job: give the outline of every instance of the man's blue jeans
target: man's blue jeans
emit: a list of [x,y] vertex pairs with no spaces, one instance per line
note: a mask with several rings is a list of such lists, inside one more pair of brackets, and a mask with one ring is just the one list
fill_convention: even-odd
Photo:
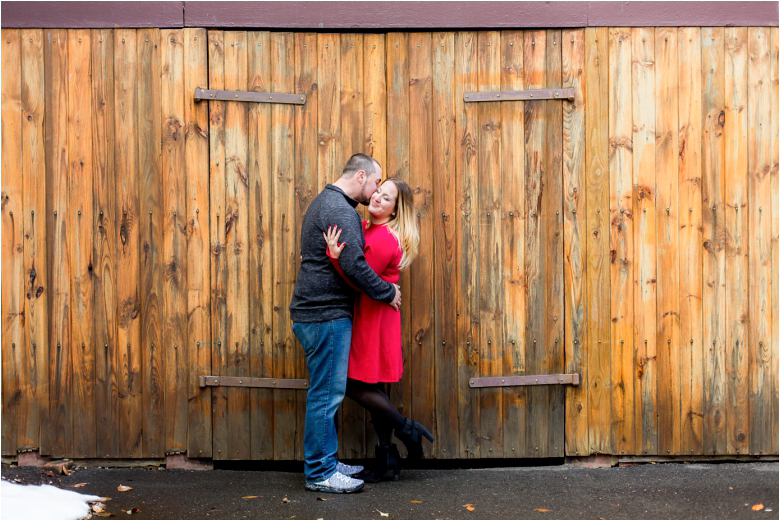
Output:
[[352,325],[351,319],[344,318],[324,322],[310,323],[293,323],[293,331],[302,345],[306,358],[310,380],[308,389],[304,437],[304,469],[307,482],[319,482],[327,479],[336,472],[336,455],[338,448],[338,440],[335,421],[335,415],[345,395],[347,380],[347,373]]

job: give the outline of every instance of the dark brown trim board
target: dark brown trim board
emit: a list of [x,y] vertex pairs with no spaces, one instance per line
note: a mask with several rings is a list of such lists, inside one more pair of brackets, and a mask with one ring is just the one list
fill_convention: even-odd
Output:
[[3,1],[0,5],[3,27],[10,28],[188,27],[293,29],[302,30],[420,30],[472,28],[522,28],[619,26],[778,26],[778,1],[721,2],[713,1],[634,2],[520,1],[405,1],[401,2],[339,1],[253,1],[245,2],[225,1],[79,2],[63,2]]

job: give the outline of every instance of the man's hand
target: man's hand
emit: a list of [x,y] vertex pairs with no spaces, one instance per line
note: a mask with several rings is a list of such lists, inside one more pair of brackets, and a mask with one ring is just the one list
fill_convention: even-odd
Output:
[[394,310],[398,311],[400,310],[401,300],[401,293],[400,288],[397,284],[393,284],[394,288],[396,289],[395,296],[393,300],[390,304],[390,305]]

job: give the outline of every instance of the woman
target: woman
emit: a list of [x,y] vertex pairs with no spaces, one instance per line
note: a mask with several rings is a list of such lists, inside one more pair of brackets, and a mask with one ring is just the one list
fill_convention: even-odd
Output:
[[[355,306],[348,371],[347,395],[370,411],[378,442],[375,452],[375,465],[357,476],[365,481],[374,482],[381,480],[388,470],[392,470],[394,481],[400,477],[400,457],[396,446],[391,443],[393,432],[405,444],[410,460],[423,457],[422,436],[432,442],[434,438],[424,426],[402,416],[392,404],[387,393],[386,384],[398,382],[403,374],[403,358],[401,348],[401,314],[388,305],[359,294]],[[404,181],[389,177],[372,196],[368,208],[370,216],[364,223],[366,261],[383,280],[394,283],[399,281],[399,271],[408,267],[418,252],[419,236],[411,189]],[[328,253],[337,269],[339,256],[346,243],[339,244],[340,231],[332,226],[324,236],[328,246]]]

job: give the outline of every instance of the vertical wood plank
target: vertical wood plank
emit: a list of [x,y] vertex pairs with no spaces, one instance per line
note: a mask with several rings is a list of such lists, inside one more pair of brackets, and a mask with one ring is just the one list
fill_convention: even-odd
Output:
[[187,315],[188,279],[187,252],[186,248],[188,219],[187,204],[187,179],[185,141],[185,96],[189,97],[189,93],[183,90],[185,78],[184,32],[180,29],[162,30],[159,37],[161,52],[161,94],[160,105],[162,149],[161,173],[162,185],[161,198],[157,200],[156,222],[151,224],[152,228],[162,231],[162,250],[161,261],[156,264],[162,269],[163,330],[164,342],[163,361],[164,369],[163,388],[165,392],[164,408],[165,426],[164,447],[166,451],[179,451],[187,449],[188,409],[188,390],[189,366],[194,362],[189,359],[189,349]]
[[430,33],[410,33],[408,38],[409,50],[409,126],[410,130],[409,157],[409,177],[407,181],[413,193],[420,234],[419,254],[410,267],[407,279],[412,282],[408,292],[404,294],[410,315],[408,319],[411,324],[412,344],[410,352],[412,363],[408,375],[412,381],[412,417],[434,432],[436,428],[435,405],[435,390],[433,302],[434,270],[433,203],[433,180],[431,175],[433,163],[432,139],[434,134],[432,96],[432,37]]
[[777,443],[770,438],[777,430],[777,385],[776,381],[777,349],[771,345],[771,331],[772,315],[770,295],[772,258],[771,245],[771,222],[773,215],[770,172],[772,167],[772,119],[768,109],[772,104],[771,81],[771,29],[763,28],[748,28],[748,160],[749,220],[749,266],[750,272],[749,295],[749,328],[750,356],[749,361],[750,387],[749,403],[750,419],[750,450],[752,454],[768,453],[771,447]]
[[[18,447],[41,447],[41,428],[47,427],[49,373],[48,368],[48,324],[47,293],[50,289],[47,279],[46,237],[46,193],[44,135],[44,79],[43,30],[22,30],[21,120],[22,158],[21,170],[11,167],[6,173],[19,172],[23,181],[24,249],[24,352],[26,353],[25,386],[23,393],[27,407],[25,425],[19,424]],[[16,138],[11,138],[4,127],[3,136],[16,144]],[[15,82],[18,78],[18,74],[11,73],[9,79]],[[18,114],[13,116],[13,122],[18,123]],[[12,250],[5,249],[6,254]]]
[[677,30],[669,28],[657,28],[655,37],[657,106],[656,115],[656,193],[657,309],[658,407],[658,449],[661,454],[680,454],[680,379],[679,362],[680,344],[679,258],[678,231],[679,227],[678,166],[679,151],[678,144],[678,125]]
[[[170,267],[166,261],[166,241],[173,240],[173,232],[164,224],[168,213],[165,209],[164,185],[175,180],[166,176],[161,159],[164,121],[161,115],[162,104],[161,59],[162,46],[166,47],[166,55],[171,42],[161,42],[161,32],[156,29],[138,29],[137,34],[138,72],[137,80],[139,207],[138,221],[139,241],[139,277],[141,333],[139,351],[141,358],[143,397],[142,413],[143,419],[143,455],[162,457],[167,449],[182,450],[181,434],[178,441],[169,446],[166,442],[168,428],[183,422],[182,411],[166,410],[165,400],[167,396],[169,406],[175,403],[178,388],[174,377],[166,377],[166,370],[176,374],[178,367],[187,367],[183,360],[178,360],[178,338],[173,338],[169,350],[165,348],[171,328],[167,322],[174,314],[164,316],[165,312],[174,309],[167,306],[162,277],[168,279],[164,286],[169,289],[171,274],[175,280],[181,277],[177,271],[163,275],[163,263]],[[172,168],[183,169],[183,165],[179,164]],[[169,62],[168,67],[176,67]]]
[[[541,218],[542,226],[540,233],[544,304],[542,347],[547,353],[538,352],[542,374],[563,373],[565,364],[564,337],[564,264],[563,216],[559,213],[563,211],[563,105],[553,100],[547,100],[543,106],[545,124],[543,172],[541,182],[545,189],[541,190]],[[546,403],[541,412],[549,413],[549,427],[540,429],[539,457],[561,457],[564,453],[565,389],[561,386],[544,386],[539,397],[547,395],[542,403]],[[561,30],[547,30],[547,36],[545,64],[548,88],[560,87],[562,83],[562,51]]]
[[[295,374],[295,359],[296,351],[288,309],[292,294],[299,252],[295,238],[298,225],[295,213],[294,159],[295,151],[293,105],[274,105],[271,110],[272,120],[272,175],[274,204],[272,213],[273,269],[274,291],[273,295],[274,309],[273,323],[274,349],[274,376],[282,378],[292,378]],[[274,459],[291,459],[295,458],[296,406],[296,390],[275,390],[274,429]],[[294,77],[287,72],[294,69],[294,39],[292,33],[271,33],[271,49],[272,92],[292,92],[294,88]]]
[[748,269],[748,203],[747,110],[747,28],[726,28],[724,32],[725,47],[724,126],[725,191],[726,197],[724,209],[726,224],[725,238],[726,270],[726,309],[725,370],[727,386],[726,443],[728,453],[749,454],[748,354],[747,333],[749,311],[748,295],[745,289],[749,286]]
[[[294,108],[295,155],[294,168],[295,207],[294,214],[302,218],[312,200],[319,192],[318,181],[317,132],[318,92],[316,84],[317,48],[317,35],[313,33],[294,33],[295,53],[295,81],[294,92],[306,96],[306,105]],[[306,407],[306,392],[296,391],[296,430],[295,451],[296,459],[303,460],[303,441]],[[290,335],[293,343],[291,353],[295,359],[294,378],[307,378],[306,360],[302,348],[294,335]],[[292,230],[294,234],[293,244],[298,248],[301,242],[300,227],[296,224]],[[295,255],[293,259],[294,265],[292,273],[298,273],[300,255]]]
[[631,184],[633,168],[632,115],[631,80],[631,35],[629,30],[621,28],[610,28],[609,33],[609,105],[610,235],[611,293],[612,391],[612,421],[613,449],[618,454],[635,454],[634,378],[635,356],[633,332],[633,286],[635,263],[633,221],[634,215],[632,188]]
[[382,34],[364,34],[363,39],[363,57],[364,61],[363,74],[364,96],[363,117],[364,151],[378,161],[383,169],[387,169],[387,93],[386,48],[386,36]]
[[459,457],[464,458],[480,458],[480,451],[476,436],[476,429],[480,424],[479,394],[469,387],[469,379],[479,375],[479,353],[477,343],[479,339],[478,293],[479,285],[476,214],[477,208],[477,143],[478,137],[477,106],[463,102],[464,92],[478,91],[477,32],[457,32],[455,36],[456,118],[456,128],[458,143],[456,158],[457,184],[456,197],[459,213],[456,225],[456,283],[459,290],[457,301],[458,403],[459,433]]
[[341,146],[341,94],[340,35],[337,33],[317,34],[318,59],[317,64],[318,104],[317,112],[318,126],[318,190],[322,190],[326,184],[334,182],[340,177],[343,165]]
[[658,418],[658,394],[657,381],[658,361],[656,343],[657,277],[656,240],[656,207],[657,197],[656,174],[656,96],[656,61],[654,28],[632,28],[631,33],[632,63],[632,85],[633,151],[632,157],[634,219],[633,223],[635,264],[633,285],[634,329],[633,340],[636,352],[634,416],[636,420],[635,433],[637,451],[641,454],[657,454]]
[[21,99],[22,67],[20,30],[3,28],[2,33],[2,146],[2,246],[2,270],[5,280],[2,286],[2,388],[3,393],[2,454],[10,456],[16,455],[19,426],[17,415],[21,397],[22,358],[24,351],[24,324],[22,319],[25,305],[23,297],[24,285],[23,192],[22,149],[22,110]]
[[680,28],[678,34],[679,133],[679,198],[680,304],[680,365],[681,387],[681,452],[687,454],[702,454],[702,417],[704,352],[702,342],[702,227],[701,156],[702,146],[701,109],[702,101],[701,28]]
[[[250,346],[250,372],[253,377],[273,378],[273,358],[274,354],[272,334],[273,316],[273,293],[271,235],[272,187],[271,166],[268,160],[271,155],[271,106],[263,103],[249,104],[249,156],[248,173],[250,194],[249,199],[249,281],[250,287],[249,298],[251,339]],[[274,391],[270,389],[252,389],[250,393],[251,421],[251,453],[253,459],[273,459],[274,431]],[[249,68],[249,91],[269,92],[271,84],[271,59],[270,32],[249,32],[248,36]]]
[[587,292],[589,305],[586,313],[588,324],[588,367],[587,378],[584,382],[588,387],[588,420],[590,445],[585,452],[575,450],[574,455],[586,455],[590,453],[612,453],[611,418],[611,405],[610,292],[604,290],[610,285],[610,233],[609,210],[610,198],[609,183],[610,179],[608,143],[609,129],[608,97],[601,93],[608,92],[608,28],[586,28],[585,33],[585,61],[586,188],[587,203]]
[[73,377],[72,388],[72,406],[74,437],[69,453],[77,457],[96,457],[96,423],[94,406],[95,352],[93,328],[93,295],[94,289],[92,275],[92,179],[90,76],[90,32],[86,30],[68,30],[68,125],[69,189],[67,225],[71,231],[73,240],[69,249],[71,273],[71,336]]
[[208,149],[209,145],[208,104],[195,102],[190,94],[197,87],[208,86],[207,53],[207,34],[205,29],[192,28],[184,30],[184,147],[186,174],[186,206],[187,226],[186,230],[187,316],[187,354],[189,373],[187,382],[188,424],[188,456],[192,458],[212,458],[211,400],[212,390],[199,388],[198,376],[211,374],[210,280],[209,229],[209,194]]
[[112,30],[92,30],[91,38],[92,52],[92,126],[93,178],[93,216],[94,248],[93,253],[94,303],[93,314],[95,327],[94,336],[96,361],[95,402],[97,429],[96,451],[99,458],[118,457],[118,419],[119,401],[115,368],[117,329],[116,302],[117,275],[115,223],[117,218],[116,207],[116,186],[114,152],[115,146],[114,63],[114,38]]
[[[364,104],[363,99],[363,81],[364,77],[363,64],[363,34],[342,34],[340,41],[340,101],[342,164],[355,153],[363,153],[365,149],[363,125]],[[344,400],[340,411],[339,434],[339,457],[346,458],[362,457],[366,454],[365,431],[365,409],[352,400]],[[364,207],[359,206],[358,210],[365,219]]]
[[[585,58],[583,29],[562,31],[562,86],[576,89],[573,103],[563,103],[563,185],[564,247],[565,373],[579,373],[583,382],[588,380],[588,353],[590,346],[586,343],[588,335],[586,309],[588,299],[586,262],[587,256],[586,224],[587,212],[587,199],[583,197],[585,186],[585,143],[584,78]],[[566,388],[565,421],[566,455],[574,455],[578,452],[587,453],[589,444],[588,433],[587,385]]]
[[118,346],[117,351],[117,379],[120,402],[119,419],[120,443],[119,452],[121,457],[141,457],[143,453],[142,411],[141,336],[139,285],[140,281],[139,265],[140,235],[139,227],[142,223],[139,205],[139,181],[137,91],[138,70],[136,31],[126,29],[114,31],[115,123],[115,170],[117,181],[117,211],[116,232],[118,237],[117,246],[117,272],[123,275],[117,279]]
[[[248,182],[247,166],[248,158],[248,135],[247,131],[248,103],[228,102],[225,111],[225,217],[226,301],[227,307],[225,365],[228,376],[249,376],[249,301],[248,284],[249,255],[247,247],[249,229]],[[232,388],[227,390],[227,419],[229,426],[227,433],[228,459],[247,459],[251,457],[250,442],[250,402],[248,389]],[[248,66],[247,33],[242,31],[226,31],[225,36],[225,90],[246,90],[248,81]]]
[[[502,239],[504,247],[502,271],[503,293],[503,375],[522,375],[525,370],[525,353],[526,285],[524,273],[525,253],[525,213],[524,101],[501,102],[501,201]],[[504,457],[510,458],[519,457],[525,453],[526,391],[524,387],[503,389],[502,404],[503,409],[502,420]],[[520,90],[524,88],[523,49],[524,38],[522,31],[502,31],[501,36],[501,90]]]
[[45,34],[44,61],[45,134],[46,176],[46,229],[53,232],[47,248],[50,287],[49,302],[49,373],[52,377],[50,384],[50,407],[49,416],[52,427],[43,434],[52,457],[63,457],[72,445],[71,386],[72,377],[70,345],[70,255],[70,237],[67,222],[69,180],[68,179],[67,104],[68,97],[67,30],[47,30]]
[[[409,182],[409,148],[410,144],[409,111],[409,74],[408,35],[404,33],[388,33],[386,40],[387,84],[388,88],[387,99],[387,163],[383,168],[384,177],[396,177]],[[412,387],[411,369],[412,365],[411,354],[412,339],[410,314],[411,306],[402,305],[401,310],[403,362],[407,375],[399,384],[390,386],[389,395],[393,403],[403,415],[410,416],[412,411],[411,407]],[[410,272],[401,273],[400,282],[402,297],[411,295]],[[402,445],[401,452],[406,449]]]
[[[542,220],[548,216],[542,211],[543,197],[542,185],[546,169],[545,156],[548,120],[543,102],[524,103],[525,137],[525,195],[526,224],[525,231],[525,275],[527,283],[526,331],[524,340],[526,361],[525,365],[527,374],[540,374],[546,371],[541,362],[550,347],[544,334],[544,314],[548,312],[545,308],[545,271],[544,258],[545,248],[543,244],[542,229],[547,223]],[[546,438],[549,432],[549,412],[546,408],[549,392],[540,388],[528,388],[527,393],[527,413],[525,427],[526,453],[522,456],[533,457],[540,456],[540,446],[546,451]],[[525,76],[525,89],[545,88],[549,81],[546,71],[546,51],[547,39],[544,31],[524,31],[523,57]]]
[[[504,343],[502,321],[503,311],[503,280],[501,274],[503,262],[502,255],[504,248],[501,231],[502,187],[501,104],[496,102],[478,104],[477,113],[479,127],[478,158],[477,220],[479,233],[479,268],[483,281],[479,288],[479,303],[480,333],[479,339],[480,377],[502,376]],[[479,434],[482,457],[503,457],[503,388],[485,388],[479,390],[481,408]],[[496,91],[501,89],[501,34],[497,31],[482,31],[478,33],[479,90]]]
[[435,304],[434,325],[436,413],[436,442],[434,455],[443,459],[455,458],[458,454],[457,377],[456,297],[458,290],[452,282],[455,275],[455,247],[456,183],[455,84],[455,38],[453,32],[442,32],[433,34],[432,40],[433,62],[433,116],[434,125],[433,146],[433,178],[434,206],[432,215],[434,226],[434,292]]
[[[780,342],[780,287],[778,279],[780,272],[779,248],[780,244],[780,194],[778,186],[778,172],[780,168],[780,128],[778,100],[780,84],[778,80],[778,72],[780,56],[780,42],[778,28],[774,26],[771,30],[771,60],[770,71],[772,88],[771,89],[771,154],[770,158],[772,163],[771,174],[772,239],[771,244],[772,257],[771,308],[772,312],[771,333],[772,359],[776,360],[778,356],[778,342]],[[771,410],[778,411],[778,370],[775,363],[771,365],[773,390],[771,394],[772,402]],[[772,427],[768,453],[773,454],[778,453],[778,422],[776,417]]]
[[[227,311],[227,274],[225,190],[225,119],[227,102],[217,101],[209,101],[209,111],[210,207],[211,295],[212,322],[211,333],[212,337],[211,346],[212,375],[227,375],[226,335]],[[217,387],[212,390],[212,416],[213,458],[219,460],[228,458],[227,395],[225,387]],[[208,31],[208,79],[209,89],[225,89],[225,37],[223,31]]]
[[704,454],[724,454],[726,449],[725,343],[726,339],[725,302],[725,241],[724,191],[725,187],[723,126],[725,117],[724,81],[724,34],[722,28],[702,28],[702,112],[703,133],[702,142],[702,236],[704,248],[702,255],[702,300],[703,336],[705,353],[704,394]]

